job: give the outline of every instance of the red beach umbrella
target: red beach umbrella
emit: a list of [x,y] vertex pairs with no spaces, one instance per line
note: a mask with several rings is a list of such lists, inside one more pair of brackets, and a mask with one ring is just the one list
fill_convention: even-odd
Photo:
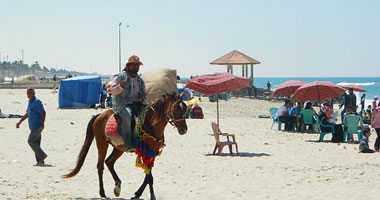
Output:
[[187,83],[186,87],[193,90],[203,94],[208,95],[223,93],[247,87],[252,80],[253,79],[241,77],[228,73],[215,73],[213,74],[208,74],[195,77],[187,81]]
[[276,88],[271,95],[272,96],[277,96],[277,95],[290,97],[298,88],[305,84],[305,82],[297,80],[290,80],[283,83]]
[[355,91],[360,92],[367,92],[367,91],[359,86],[358,86],[354,84],[348,84],[350,85],[345,85],[339,86],[347,90],[351,88]]
[[[247,87],[252,80],[253,79],[241,77],[228,73],[215,73],[213,74],[208,74],[195,77],[187,81],[187,83],[185,87],[206,95],[210,95],[223,93]],[[218,96],[217,99],[217,123],[219,126],[219,113]]]
[[318,102],[336,97],[338,97],[344,93],[345,89],[341,87],[335,85],[331,82],[327,81],[313,81],[315,82],[307,83],[303,85],[297,89],[292,97],[292,99],[296,99],[296,100],[304,102],[309,101],[318,101]]

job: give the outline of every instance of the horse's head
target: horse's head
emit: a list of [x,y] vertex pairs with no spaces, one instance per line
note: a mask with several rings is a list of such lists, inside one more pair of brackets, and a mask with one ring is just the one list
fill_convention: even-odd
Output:
[[182,135],[187,133],[187,127],[186,120],[184,117],[187,110],[187,108],[186,104],[182,100],[184,93],[178,94],[179,93],[174,93],[172,94],[166,94],[166,98],[168,102],[168,112],[167,114],[169,121],[170,124],[177,128],[178,132]]

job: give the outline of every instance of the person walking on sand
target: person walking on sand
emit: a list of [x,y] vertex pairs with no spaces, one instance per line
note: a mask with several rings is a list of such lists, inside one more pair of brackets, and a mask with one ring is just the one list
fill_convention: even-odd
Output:
[[16,125],[16,128],[19,128],[21,124],[24,120],[28,118],[28,121],[30,132],[28,140],[28,143],[32,149],[34,151],[37,163],[38,166],[42,166],[44,165],[44,161],[47,157],[47,154],[42,150],[40,146],[41,142],[41,133],[44,128],[44,124],[46,115],[42,102],[37,98],[35,96],[35,92],[33,88],[28,88],[27,91],[27,96],[29,100],[28,106],[25,114]]

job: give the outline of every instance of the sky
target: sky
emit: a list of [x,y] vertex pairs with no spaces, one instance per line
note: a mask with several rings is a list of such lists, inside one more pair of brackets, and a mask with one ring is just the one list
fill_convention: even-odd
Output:
[[[1,61],[7,56],[9,61],[20,60],[24,49],[24,62],[30,64],[37,60],[43,66],[76,71],[104,74],[116,74],[119,69],[119,25],[121,21],[121,64],[125,64],[129,56],[138,55],[144,64],[140,69],[142,73],[153,69],[162,68],[176,69],[178,74],[183,77],[226,71],[226,66],[212,65],[208,63],[236,49],[262,63],[254,66],[254,77],[367,77],[380,76],[376,71],[379,67],[380,59],[380,1],[370,0],[229,0],[111,0],[107,1],[101,0],[0,0],[1,9],[0,18],[0,45]],[[241,76],[241,66],[234,66],[234,73]]]

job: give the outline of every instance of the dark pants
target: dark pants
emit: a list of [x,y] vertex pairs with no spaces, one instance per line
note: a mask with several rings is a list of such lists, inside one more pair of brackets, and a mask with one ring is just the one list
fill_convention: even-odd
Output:
[[371,149],[363,149],[363,150],[359,152],[363,153],[375,153],[375,151]]
[[29,133],[28,143],[34,152],[35,153],[36,161],[39,162],[43,161],[43,159],[47,156],[45,152],[42,150],[40,146],[41,142],[41,132],[37,130],[31,130],[30,135]]
[[290,116],[279,116],[279,119],[281,123],[282,121],[285,125],[285,130],[291,130],[294,126],[296,122],[296,117]]
[[[335,143],[343,142],[344,141],[343,136],[343,126],[340,124],[333,124],[335,132],[332,137],[332,140],[331,141]],[[331,128],[326,128],[330,130],[327,131],[331,131]]]
[[374,146],[375,148],[379,148],[380,146],[380,128],[375,128],[376,134],[377,132],[377,136]]
[[346,111],[346,107],[345,106],[341,113],[341,120],[343,124],[344,116],[344,115]]

